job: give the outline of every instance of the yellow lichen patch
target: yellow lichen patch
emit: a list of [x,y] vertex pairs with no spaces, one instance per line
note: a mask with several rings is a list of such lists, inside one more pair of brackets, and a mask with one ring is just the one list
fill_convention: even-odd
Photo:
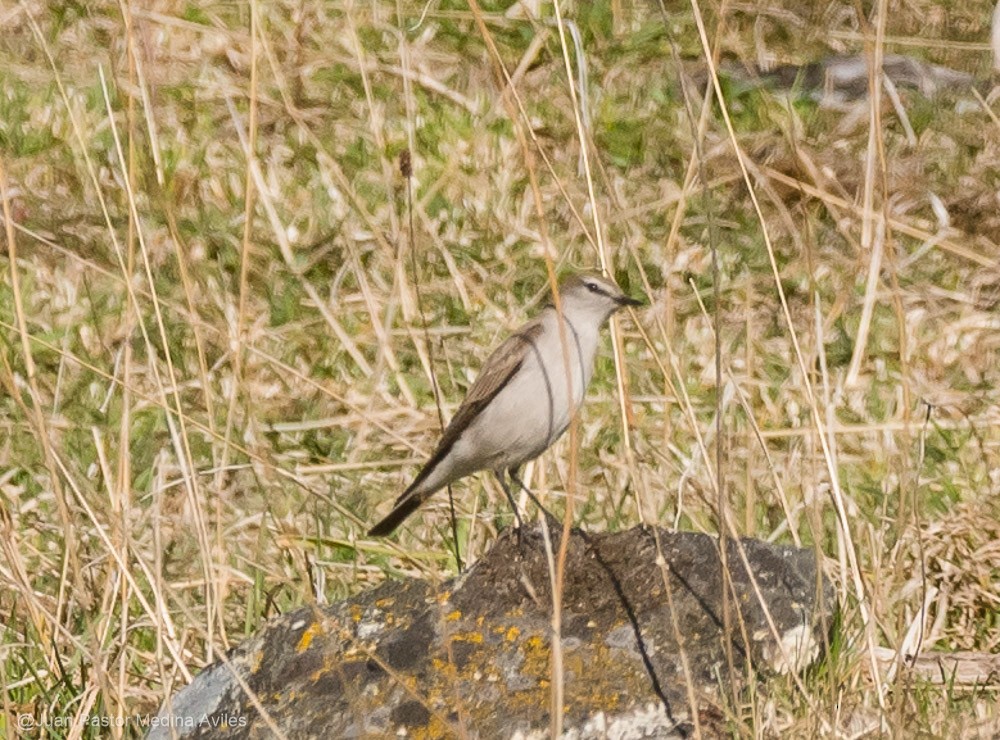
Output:
[[526,647],[535,650],[546,648],[547,653],[547,647],[546,643],[540,635],[534,635],[526,640]]
[[452,642],[465,642],[479,644],[483,643],[483,633],[476,631],[466,631],[468,632],[457,633],[451,636]]
[[597,646],[595,650],[571,651],[565,657],[564,667],[568,678],[566,685],[566,701],[577,707],[583,707],[588,714],[598,711],[612,712],[621,708],[624,698],[637,688],[631,685],[629,675],[623,675],[613,667],[615,663],[611,650],[604,646]]
[[511,626],[506,630],[505,637],[506,641],[511,642],[515,641],[519,637],[521,633],[520,629],[515,626]]
[[381,609],[388,609],[394,605],[396,600],[395,597],[386,597],[376,601],[374,605]]
[[432,714],[429,719],[428,724],[422,727],[411,727],[409,736],[415,740],[432,740],[436,738],[449,737],[455,735],[455,728],[445,723],[438,715]]
[[[565,681],[565,700],[568,713],[572,710],[590,713],[597,711],[614,711],[623,707],[630,692],[638,688],[627,683],[630,678],[614,668],[613,651],[600,645],[597,649],[567,649],[563,655],[563,669]],[[548,693],[551,686],[552,657],[549,643],[540,635],[530,635],[522,639],[520,644],[524,657],[524,662],[520,668],[520,679],[532,678],[537,682],[532,689],[513,692],[509,696],[510,706],[517,708],[534,708],[548,701]],[[511,629],[508,634],[515,634]]]
[[459,620],[462,616],[462,612],[456,609],[446,615],[446,621],[454,622]]
[[539,635],[533,635],[524,641],[521,649],[524,655],[524,662],[521,669],[522,674],[537,679],[549,676],[549,669],[550,651],[548,643]]
[[314,637],[322,631],[319,624],[314,622],[305,629],[296,647],[296,652],[300,654],[308,649]]

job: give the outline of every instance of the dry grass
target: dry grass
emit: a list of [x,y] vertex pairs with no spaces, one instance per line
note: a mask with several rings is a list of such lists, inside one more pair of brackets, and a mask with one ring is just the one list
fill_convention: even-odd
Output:
[[[718,469],[735,531],[814,546],[825,556],[846,606],[831,660],[798,685],[775,685],[732,709],[738,734],[970,732],[996,721],[993,693],[872,679],[870,650],[921,637],[920,648],[996,650],[1000,471],[1000,126],[995,109],[902,93],[907,123],[883,100],[872,136],[869,107],[832,112],[722,82],[729,119],[682,95],[678,77],[689,65],[705,69],[703,41],[729,60],[807,62],[826,50],[904,52],[987,77],[989,5],[923,0],[878,8],[866,24],[857,23],[854,3],[727,5],[721,27],[718,5],[653,8],[571,2],[563,11],[581,32],[589,77],[588,177],[581,174],[581,137],[565,66],[576,54],[550,21],[527,20],[524,8],[471,10],[464,4],[363,3],[49,4],[29,0],[1,11],[0,146],[6,237],[0,292],[0,572],[2,735],[27,715],[52,737],[70,736],[73,718],[140,716],[270,615],[306,602],[332,600],[400,572],[442,576],[454,570],[444,493],[392,543],[366,541],[363,532],[405,484],[437,437],[432,375],[448,417],[489,348],[536,307],[548,282],[546,258],[559,270],[607,263],[626,290],[649,295],[650,306],[620,325],[621,396],[610,348],[602,357],[571,455],[567,438],[528,473],[557,510],[567,489],[576,490],[575,520],[586,528],[626,528],[640,519],[717,532]],[[486,476],[455,486],[463,558],[473,560],[509,517]],[[414,156],[412,228],[397,158],[404,149]],[[716,414],[722,412],[724,458],[716,465]],[[715,328],[721,344],[723,389],[716,383]],[[504,69],[518,95],[501,95]],[[77,727],[86,738],[108,731]]]

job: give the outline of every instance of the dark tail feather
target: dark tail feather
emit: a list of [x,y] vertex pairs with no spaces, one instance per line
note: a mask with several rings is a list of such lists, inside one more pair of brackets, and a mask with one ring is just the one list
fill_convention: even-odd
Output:
[[431,495],[443,486],[439,486],[431,490],[425,490],[418,493],[413,493],[435,469],[451,449],[454,440],[448,441],[446,436],[431,458],[424,466],[413,481],[397,499],[393,509],[387,516],[368,531],[368,537],[382,537],[391,534],[403,521],[426,501]]
[[411,514],[425,501],[429,494],[416,494],[412,495],[406,495],[400,499],[391,512],[367,532],[369,537],[383,537],[390,534]]

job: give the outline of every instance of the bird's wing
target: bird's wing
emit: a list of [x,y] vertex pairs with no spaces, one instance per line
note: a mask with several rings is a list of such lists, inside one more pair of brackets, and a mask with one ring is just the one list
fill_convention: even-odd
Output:
[[423,480],[450,451],[454,444],[482,410],[507,384],[522,365],[527,354],[542,332],[542,317],[540,316],[526,324],[500,344],[488,358],[459,408],[445,430],[434,453],[408,488],[400,496],[397,502],[406,498],[410,491],[419,485]]

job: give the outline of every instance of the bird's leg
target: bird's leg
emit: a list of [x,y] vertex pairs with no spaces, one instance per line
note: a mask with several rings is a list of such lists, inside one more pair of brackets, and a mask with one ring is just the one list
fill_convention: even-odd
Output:
[[503,470],[496,470],[494,474],[505,494],[514,514],[516,522],[516,526],[519,534],[523,526],[523,522],[520,516],[517,505],[512,495]]
[[560,520],[548,511],[540,502],[530,489],[526,485],[520,477],[520,473],[518,468],[507,469],[507,473],[510,477],[528,496],[531,500],[546,517],[551,520],[557,525],[561,524]]

